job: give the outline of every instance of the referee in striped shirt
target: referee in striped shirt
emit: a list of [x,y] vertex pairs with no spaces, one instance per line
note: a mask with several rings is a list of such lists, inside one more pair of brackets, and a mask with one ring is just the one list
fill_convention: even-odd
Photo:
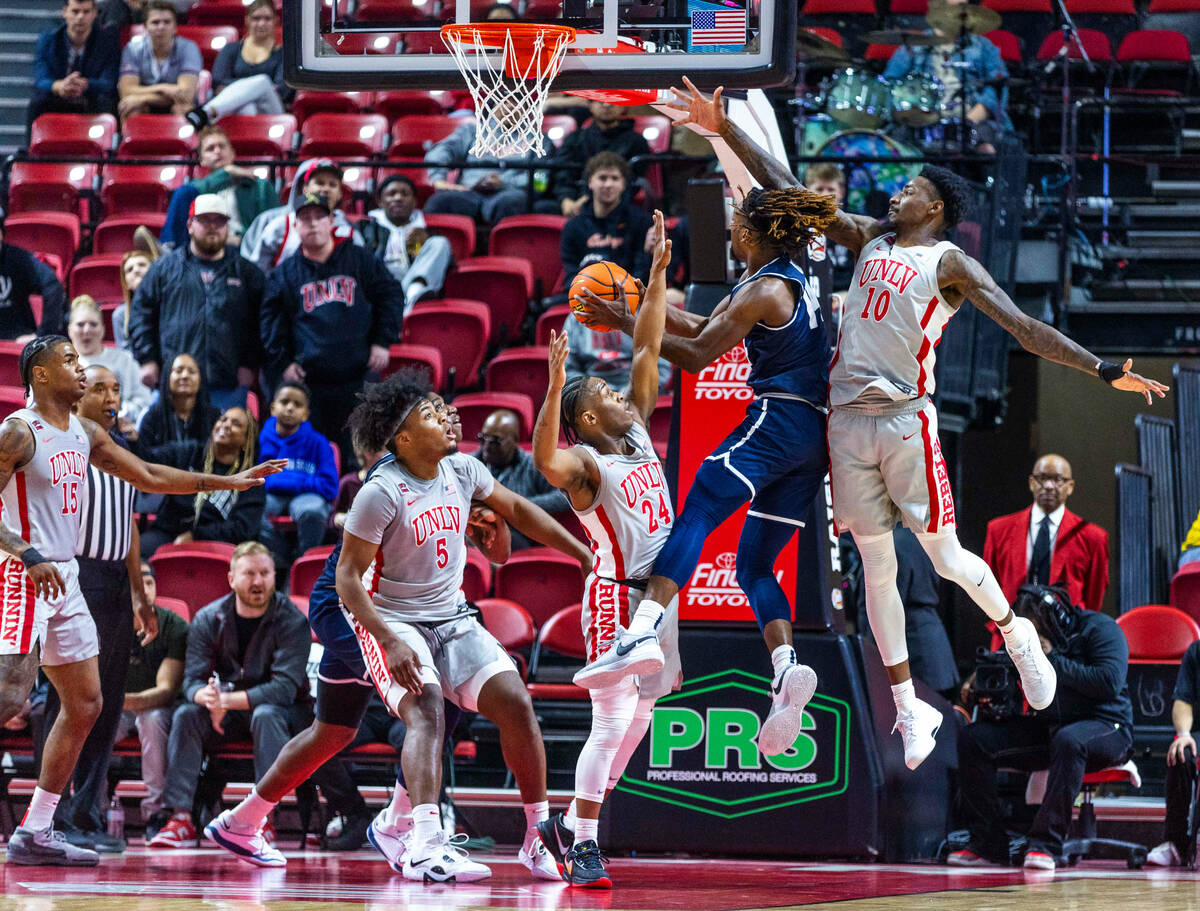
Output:
[[[124,841],[106,835],[104,806],[109,766],[123,704],[127,674],[136,626],[143,643],[157,635],[157,620],[152,606],[146,602],[140,569],[140,542],[133,516],[134,489],[129,483],[88,465],[87,495],[81,514],[81,527],[77,551],[80,586],[100,636],[99,670],[103,708],[82,749],[73,777],[74,793],[70,800],[63,800],[55,812],[56,822],[70,841],[103,852],[123,851]],[[77,412],[112,433],[121,404],[119,380],[111,370],[94,364],[85,369],[87,388],[77,407]],[[47,704],[46,731],[50,730],[60,704],[52,687]],[[123,446],[123,437],[113,434]]]

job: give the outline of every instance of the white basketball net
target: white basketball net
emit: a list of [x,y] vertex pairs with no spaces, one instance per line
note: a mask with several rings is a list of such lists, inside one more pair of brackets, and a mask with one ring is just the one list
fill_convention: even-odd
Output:
[[573,33],[548,29],[535,33],[531,50],[526,50],[518,57],[511,32],[505,32],[502,49],[485,43],[479,31],[468,28],[456,33],[443,32],[443,39],[456,61],[475,103],[477,123],[475,142],[471,149],[473,156],[501,158],[523,156],[531,150],[540,157],[545,154],[542,129],[544,107],[551,83],[561,66],[566,49],[573,42]]

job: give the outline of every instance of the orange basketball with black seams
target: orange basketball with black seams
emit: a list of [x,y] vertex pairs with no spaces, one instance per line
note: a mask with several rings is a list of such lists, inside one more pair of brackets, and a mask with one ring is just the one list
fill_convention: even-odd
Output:
[[[582,290],[587,289],[603,299],[611,301],[619,300],[620,294],[619,289],[623,287],[630,312],[635,314],[641,299],[635,279],[622,267],[612,262],[604,261],[588,265],[578,273],[572,281],[569,289],[570,305],[576,318],[583,323],[587,318],[584,300],[578,296]],[[607,327],[593,327],[597,331],[612,331]]]

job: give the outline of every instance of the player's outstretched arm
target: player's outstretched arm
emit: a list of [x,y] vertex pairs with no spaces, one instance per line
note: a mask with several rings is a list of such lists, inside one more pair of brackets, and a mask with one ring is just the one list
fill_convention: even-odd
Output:
[[362,581],[365,574],[374,561],[378,550],[378,544],[367,541],[347,531],[343,533],[343,543],[335,573],[335,587],[340,600],[358,624],[374,637],[383,651],[389,674],[410,693],[419,694],[423,688],[420,679],[421,662],[413,649],[397,637],[378,614]]
[[[25,563],[26,573],[34,583],[37,595],[44,598],[58,597],[65,589],[65,583],[54,564],[47,561],[19,534],[0,520],[0,550],[20,559]],[[36,443],[30,427],[22,420],[15,418],[5,421],[0,427],[0,491],[7,487],[14,472],[23,467],[34,455]]]
[[541,508],[496,481],[490,496],[484,501],[511,525],[527,537],[544,545],[549,546],[579,561],[584,573],[590,571],[592,560],[591,551]]
[[212,490],[244,490],[263,484],[266,476],[283,471],[287,460],[270,460],[233,475],[219,475],[182,470],[159,464],[146,462],[114,442],[107,432],[89,419],[78,417],[89,437],[91,447],[90,462],[101,470],[121,478],[140,490],[151,493],[186,494]]
[[592,504],[599,481],[599,471],[593,460],[578,448],[562,449],[558,446],[560,429],[561,396],[565,381],[565,365],[570,352],[568,336],[564,333],[560,335],[552,330],[549,359],[549,384],[546,397],[536,420],[533,433],[533,463],[552,486],[563,490],[576,508],[585,509]]
[[671,260],[671,242],[666,233],[665,222],[661,211],[654,210],[654,234],[653,258],[649,280],[634,322],[633,341],[633,360],[631,372],[630,395],[635,411],[646,426],[658,400],[659,382],[658,363],[666,322],[666,272]]
[[1022,312],[978,261],[960,251],[951,250],[942,257],[938,272],[939,286],[953,304],[969,298],[976,307],[1009,332],[1025,350],[1048,360],[1100,377],[1117,389],[1136,392],[1144,396],[1148,404],[1152,402],[1154,393],[1163,398],[1169,387],[1131,372],[1132,360],[1128,358],[1121,367],[1104,361],[1050,326]]

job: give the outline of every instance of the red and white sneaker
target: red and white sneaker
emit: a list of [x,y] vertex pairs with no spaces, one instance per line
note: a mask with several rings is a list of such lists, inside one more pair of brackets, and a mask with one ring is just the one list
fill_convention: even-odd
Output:
[[984,857],[969,849],[962,849],[950,853],[947,859],[948,865],[965,867],[972,866],[991,866],[993,863]]
[[147,843],[147,847],[154,848],[182,848],[198,846],[198,837],[196,829],[189,814],[185,812],[179,812],[174,814],[158,833]]
[[1025,856],[1023,865],[1025,869],[1032,869],[1053,872],[1056,866],[1056,862],[1054,857],[1047,853],[1039,851],[1028,851]]
[[265,843],[270,847],[274,847],[276,843],[276,831],[274,827],[272,819],[268,818],[262,826],[261,835]]

